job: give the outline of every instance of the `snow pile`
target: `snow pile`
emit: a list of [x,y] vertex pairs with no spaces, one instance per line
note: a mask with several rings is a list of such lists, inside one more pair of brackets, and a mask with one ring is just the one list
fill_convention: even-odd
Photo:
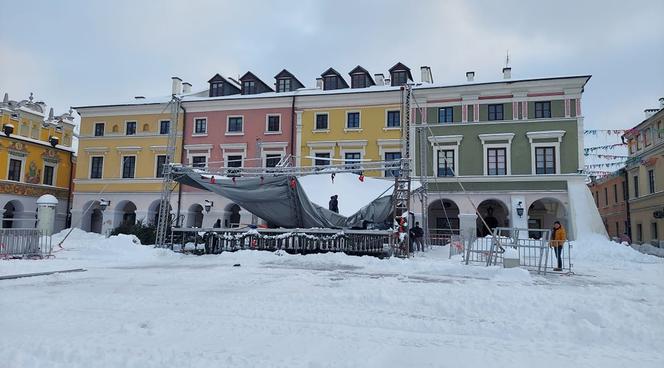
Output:
[[90,260],[108,262],[122,262],[120,261],[133,262],[149,260],[155,257],[160,257],[174,255],[171,251],[160,249],[156,249],[151,246],[142,246],[137,236],[121,234],[108,237],[95,233],[87,232],[75,227],[64,241],[61,249],[57,246],[71,229],[66,229],[54,235],[52,239],[53,244],[54,254],[57,259],[76,260]]
[[574,233],[577,240],[587,235],[598,234],[603,235],[605,239],[609,239],[606,230],[598,211],[589,188],[583,182],[568,182],[568,188],[571,218],[575,219],[574,228]]
[[603,235],[597,234],[586,234],[573,242],[572,253],[572,262],[576,264],[581,263],[600,263],[606,266],[619,266],[632,265],[642,263],[660,263],[664,264],[664,260],[658,258],[650,255],[644,254],[632,248],[606,239]]

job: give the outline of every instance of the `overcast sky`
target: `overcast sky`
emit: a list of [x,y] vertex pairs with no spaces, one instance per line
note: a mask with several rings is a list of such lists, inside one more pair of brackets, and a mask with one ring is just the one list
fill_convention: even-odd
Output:
[[135,0],[93,1],[2,1],[0,28],[0,93],[9,92],[11,99],[26,98],[30,92],[62,113],[70,106],[121,101],[137,95],[153,96],[169,94],[171,76],[179,76],[199,90],[215,72],[235,77],[250,70],[269,83],[282,68],[287,68],[307,86],[312,86],[317,75],[331,66],[345,75],[358,63],[373,73],[384,73],[398,60],[413,68],[415,78],[419,81],[419,65],[431,65],[435,82],[456,83],[464,81],[466,71],[474,70],[479,81],[499,81],[508,49],[514,78],[593,74],[584,96],[585,128],[629,128],[642,120],[644,108],[658,107],[658,98],[664,96],[664,1],[372,1],[252,1]]

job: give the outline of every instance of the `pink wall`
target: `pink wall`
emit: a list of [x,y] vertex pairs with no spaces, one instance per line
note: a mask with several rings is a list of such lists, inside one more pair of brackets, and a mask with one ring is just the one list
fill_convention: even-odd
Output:
[[[184,146],[212,144],[209,154],[208,167],[213,168],[219,168],[224,166],[224,158],[220,144],[246,144],[245,156],[247,160],[243,163],[245,167],[254,167],[262,165],[262,161],[254,159],[261,156],[257,150],[257,138],[263,142],[264,151],[285,151],[286,155],[291,154],[291,139],[292,135],[291,108],[266,108],[194,112],[186,112],[186,130],[184,136]],[[243,134],[235,135],[227,132],[227,125],[228,117],[243,116]],[[281,133],[267,133],[267,115],[280,115]],[[194,135],[195,122],[196,118],[207,118],[207,135],[203,136]],[[207,153],[206,149],[198,150],[189,150],[189,155],[199,155]],[[240,150],[226,150],[226,154],[239,154]],[[185,163],[190,164],[187,160],[187,151],[185,148]],[[285,147],[281,147],[280,142],[285,143]]]

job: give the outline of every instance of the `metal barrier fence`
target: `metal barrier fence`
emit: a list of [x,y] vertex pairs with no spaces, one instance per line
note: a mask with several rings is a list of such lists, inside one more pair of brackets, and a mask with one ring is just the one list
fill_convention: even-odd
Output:
[[173,234],[180,242],[180,250],[186,249],[186,245],[193,242],[194,252],[206,254],[218,254],[225,251],[234,251],[244,249],[266,250],[270,251],[283,250],[292,253],[342,252],[355,255],[386,255],[392,253],[395,240],[393,233],[389,231],[363,230],[305,229],[253,229],[185,228],[172,228]]
[[50,257],[52,250],[52,245],[51,236],[43,234],[41,230],[33,228],[0,228],[0,259],[19,258],[37,258]]
[[[558,267],[555,252],[549,243],[551,230],[547,229],[496,228],[493,236],[475,239],[467,243],[465,260],[466,264],[473,263],[479,263],[487,265],[499,265],[504,263],[506,252],[512,253],[513,258],[518,258],[519,266],[544,273]],[[571,272],[571,242],[564,242],[561,257],[562,265],[561,270]]]

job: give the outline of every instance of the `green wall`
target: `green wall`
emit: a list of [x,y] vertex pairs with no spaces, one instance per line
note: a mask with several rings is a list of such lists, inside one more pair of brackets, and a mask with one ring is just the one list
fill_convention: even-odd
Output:
[[[553,180],[549,181],[520,181],[498,182],[465,182],[461,180],[464,187],[467,191],[490,191],[539,190],[567,190],[567,185],[565,181],[557,181]],[[444,183],[430,183],[426,188],[430,191],[457,192],[462,190],[457,182],[446,182]]]
[[[577,125],[575,121],[554,121],[522,123],[509,122],[490,124],[471,124],[449,125],[445,124],[430,127],[434,135],[463,135],[459,150],[459,175],[483,175],[483,147],[479,134],[504,133],[514,133],[511,148],[511,174],[516,175],[522,174],[531,175],[531,147],[526,132],[533,131],[563,130],[566,132],[562,139],[560,147],[561,174],[576,173],[578,164]],[[427,166],[428,175],[433,175],[433,153],[431,145],[427,139],[428,168]],[[419,155],[419,140],[416,140],[416,156]],[[416,171],[419,175],[419,165],[415,164]],[[428,130],[424,130],[427,136],[431,135]],[[538,140],[535,142],[545,142],[551,140]]]

